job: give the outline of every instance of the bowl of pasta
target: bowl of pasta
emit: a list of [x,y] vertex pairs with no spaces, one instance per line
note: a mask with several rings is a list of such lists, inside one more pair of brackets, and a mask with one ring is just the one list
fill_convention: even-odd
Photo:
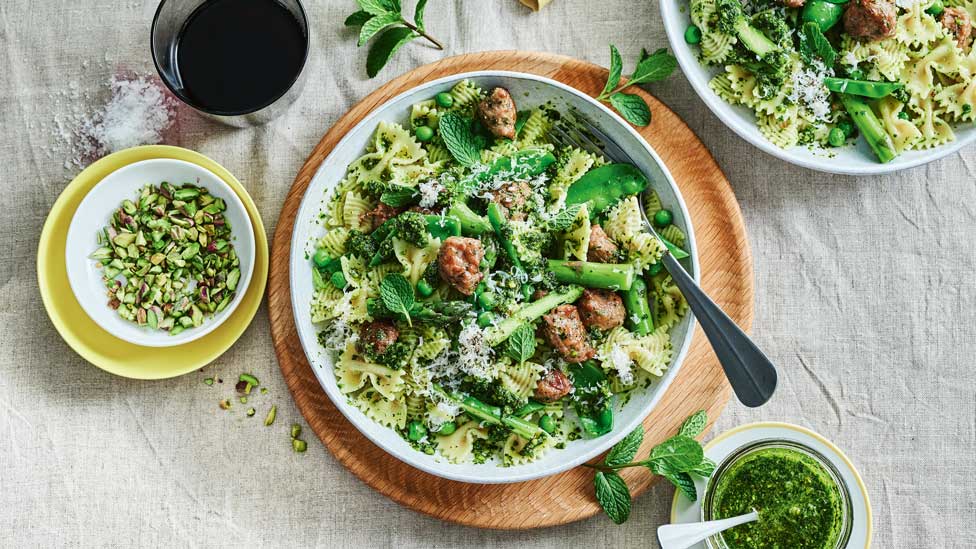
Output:
[[921,165],[955,152],[976,140],[976,50],[972,44],[972,19],[976,14],[976,1],[967,0],[668,0],[661,3],[662,18],[673,50],[686,77],[712,112],[738,135],[769,154],[807,168],[840,174],[881,174]]
[[[689,215],[676,184],[658,156],[624,120],[589,96],[558,82],[530,74],[486,70],[430,81],[390,100],[363,118],[332,150],[310,182],[295,223],[290,260],[291,301],[302,346],[323,389],[338,408],[367,438],[400,460],[428,473],[463,482],[498,483],[525,481],[561,472],[599,455],[632,430],[650,413],[676,374],[690,346],[694,323],[684,299],[659,261],[667,244],[697,280],[700,269]],[[554,145],[553,131],[582,131],[571,123],[581,117],[594,124],[630,157],[632,163],[614,162],[597,153]],[[653,221],[666,243],[654,238],[643,223],[644,214]]]

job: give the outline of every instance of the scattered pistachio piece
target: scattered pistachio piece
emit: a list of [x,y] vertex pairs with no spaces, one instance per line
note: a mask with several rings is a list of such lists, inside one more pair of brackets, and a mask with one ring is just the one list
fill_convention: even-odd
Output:
[[239,381],[249,383],[252,387],[256,387],[260,385],[259,380],[255,376],[246,373],[242,373],[239,377]]
[[307,449],[307,443],[303,440],[295,438],[292,441],[292,446],[295,452],[300,453],[304,453]]
[[268,392],[268,388],[266,387],[261,387],[260,391],[262,395],[263,394],[267,394]]
[[296,439],[301,436],[302,430],[302,429],[300,425],[296,423],[297,424],[292,424],[291,429],[291,438]]
[[219,405],[221,409],[227,410],[231,409],[232,404],[230,400],[228,399],[224,399],[219,402]]
[[239,399],[242,404],[246,404],[248,400],[246,396],[241,396],[240,399]]
[[255,415],[256,411],[254,408],[250,408],[246,411],[246,415],[249,417],[251,417]]
[[276,405],[272,405],[265,418],[264,423],[265,426],[269,426],[273,424],[276,418],[276,409],[277,411]]
[[212,386],[214,383],[214,379],[212,378],[206,378],[205,380],[204,378],[204,383],[209,386]]

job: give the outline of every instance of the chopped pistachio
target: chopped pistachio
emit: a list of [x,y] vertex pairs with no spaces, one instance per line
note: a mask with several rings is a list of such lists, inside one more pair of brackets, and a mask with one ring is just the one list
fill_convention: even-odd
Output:
[[242,404],[246,404],[247,402],[248,401],[246,396],[241,396],[240,399],[239,399]]
[[303,440],[295,438],[292,441],[292,446],[294,451],[298,453],[304,453],[307,449],[307,443]]
[[232,405],[230,400],[228,399],[224,399],[219,402],[219,405],[221,409],[227,410],[231,409]]
[[302,431],[302,429],[300,425],[296,423],[297,424],[292,424],[291,429],[291,438],[296,439],[301,435]]
[[214,379],[212,378],[206,378],[205,380],[204,378],[204,383],[209,386],[212,386],[214,383]]
[[269,426],[273,424],[276,418],[276,409],[277,411],[276,405],[272,405],[265,418],[264,423],[265,426]]
[[251,417],[255,415],[256,411],[254,408],[250,408],[246,411],[246,415],[249,417]]

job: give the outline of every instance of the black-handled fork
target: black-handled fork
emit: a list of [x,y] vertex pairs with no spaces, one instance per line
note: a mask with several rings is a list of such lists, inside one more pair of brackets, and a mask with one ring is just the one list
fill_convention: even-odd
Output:
[[[711,344],[738,399],[746,406],[757,407],[767,402],[775,392],[778,376],[774,365],[755,344],[709,296],[703,291],[666,247],[661,260],[664,267],[670,273],[675,284],[681,291]],[[550,140],[558,147],[575,147],[606,158],[612,161],[633,163],[632,159],[601,130],[577,111],[572,112],[554,126],[550,133]],[[639,196],[641,214],[646,227],[656,238],[661,239],[645,215],[644,194]]]

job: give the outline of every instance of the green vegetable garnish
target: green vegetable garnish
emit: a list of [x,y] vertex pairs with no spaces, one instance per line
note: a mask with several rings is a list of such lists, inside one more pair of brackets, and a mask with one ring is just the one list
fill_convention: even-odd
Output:
[[435,102],[438,107],[444,108],[448,108],[452,106],[454,102],[453,97],[450,93],[445,92],[441,92],[435,95]]
[[442,139],[448,150],[458,163],[464,166],[470,166],[481,161],[480,151],[485,147],[484,138],[474,132],[472,128],[473,120],[465,118],[453,112],[449,112],[441,116],[438,127]]
[[380,285],[380,295],[383,303],[386,308],[395,313],[399,313],[403,315],[410,326],[412,326],[410,311],[415,302],[415,297],[413,288],[408,280],[400,274],[396,273],[392,273],[384,278]]
[[693,24],[690,24],[686,29],[684,35],[684,39],[686,43],[691,44],[697,44],[701,42],[702,37],[702,33],[700,28]]
[[431,140],[434,136],[434,130],[427,126],[420,126],[413,129],[416,137],[418,141],[422,142],[427,142]]
[[610,519],[617,524],[625,523],[631,511],[631,495],[626,483],[616,471],[632,467],[644,467],[668,480],[687,497],[693,501],[698,498],[692,475],[704,477],[710,476],[715,464],[704,457],[702,447],[694,438],[702,433],[707,423],[706,413],[702,410],[687,418],[678,434],[654,447],[647,459],[635,461],[644,437],[643,426],[639,426],[614,446],[603,460],[597,463],[583,465],[597,471],[594,478],[596,499]]
[[371,39],[378,36],[371,46],[367,59],[367,73],[370,78],[376,76],[398,49],[407,43],[417,38],[423,37],[439,50],[444,50],[443,44],[426,32],[424,22],[424,11],[428,0],[419,0],[416,4],[413,23],[402,17],[400,0],[357,0],[360,9],[347,17],[344,24],[349,27],[361,27],[357,46],[362,46]]
[[621,93],[630,86],[664,80],[673,72],[677,65],[677,60],[664,49],[658,50],[652,54],[642,51],[634,72],[625,84],[620,85],[623,65],[621,55],[615,46],[611,45],[611,61],[608,79],[602,92],[595,99],[608,102],[629,122],[638,126],[647,126],[651,120],[651,112],[646,103],[640,96]]
[[530,324],[523,324],[512,333],[507,342],[506,350],[506,354],[518,363],[522,363],[528,360],[534,355],[536,347],[535,332]]

